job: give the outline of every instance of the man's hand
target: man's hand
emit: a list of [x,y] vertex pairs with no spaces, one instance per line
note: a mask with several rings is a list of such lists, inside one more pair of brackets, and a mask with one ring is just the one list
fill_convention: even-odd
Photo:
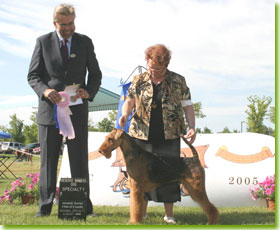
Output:
[[58,92],[54,89],[46,89],[43,94],[45,98],[49,99],[53,104],[55,104],[59,103],[62,99],[62,98]]
[[89,94],[88,93],[85,89],[81,88],[79,88],[76,93],[77,93],[75,97],[78,99],[78,98],[82,98],[85,99],[89,98]]

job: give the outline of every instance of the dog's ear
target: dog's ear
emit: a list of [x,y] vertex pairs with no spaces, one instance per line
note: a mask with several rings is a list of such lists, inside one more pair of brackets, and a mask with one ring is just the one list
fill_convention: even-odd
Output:
[[116,140],[120,138],[124,131],[120,129],[117,129],[116,131],[115,138]]

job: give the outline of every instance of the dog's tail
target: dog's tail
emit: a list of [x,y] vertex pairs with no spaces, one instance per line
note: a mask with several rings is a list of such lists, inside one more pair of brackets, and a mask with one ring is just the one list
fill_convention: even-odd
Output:
[[196,150],[190,142],[185,138],[183,134],[180,135],[180,136],[183,140],[191,149],[193,153],[193,157],[198,157],[199,159],[199,156]]

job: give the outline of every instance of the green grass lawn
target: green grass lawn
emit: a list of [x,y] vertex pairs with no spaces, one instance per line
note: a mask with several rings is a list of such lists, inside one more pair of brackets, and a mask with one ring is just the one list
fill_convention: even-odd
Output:
[[[34,218],[38,208],[36,204],[23,206],[24,205],[13,205],[5,204],[1,206],[0,224],[3,225],[127,225],[129,218],[129,207],[107,206],[94,206],[94,212],[96,213],[96,217],[88,217],[86,221],[66,220],[58,219],[58,206],[54,205],[52,213],[49,217],[39,218]],[[275,213],[264,208],[241,207],[239,208],[218,208],[220,212],[220,218],[219,225],[275,225]],[[182,207],[174,206],[174,214],[178,225],[207,225],[207,218],[199,207]],[[148,207],[148,218],[140,225],[166,225],[162,220],[164,213],[163,207],[158,206]]]
[[[67,225],[98,226],[127,226],[129,218],[129,207],[109,206],[94,206],[94,212],[96,213],[96,217],[89,217],[86,221],[68,220],[64,220],[58,219],[58,206],[54,205],[52,213],[49,217],[39,218],[34,218],[34,216],[37,212],[38,208],[38,204],[24,205],[26,206],[16,203],[12,205],[8,204],[0,204],[0,225],[10,226],[11,225],[58,225],[62,227]],[[225,226],[228,225],[232,226],[237,225],[255,226],[262,225],[271,226],[275,225],[275,213],[266,209],[265,207],[239,207],[234,208],[218,208],[220,212],[220,218],[219,225]],[[203,225],[207,224],[207,218],[199,207],[184,207],[174,206],[174,213],[177,224],[186,226]],[[11,167],[11,171],[17,176],[25,177],[29,173],[35,173],[39,172],[40,166],[40,157],[33,157],[33,162],[20,162],[16,161]],[[161,205],[156,207],[148,207],[148,217],[140,226],[168,226],[163,221],[164,209]],[[10,189],[11,183],[15,180],[9,172],[8,175],[9,179],[0,179],[0,197],[4,194],[4,189]]]
[[[15,159],[15,155],[11,154],[6,154],[3,156],[10,156],[10,159],[4,164],[8,165],[12,164],[9,169],[14,173],[16,177],[21,177],[25,178],[27,174],[32,173],[39,173],[40,171],[40,155],[36,155],[32,158],[32,162],[28,161],[19,161],[17,160],[13,163],[12,163]],[[10,189],[11,188],[11,184],[15,179],[13,175],[10,172],[6,171],[5,173],[8,178],[0,177],[0,195],[1,197],[4,193],[5,188],[6,189]],[[60,166],[62,157],[60,155],[59,166]],[[3,170],[3,165],[0,169],[1,170]]]

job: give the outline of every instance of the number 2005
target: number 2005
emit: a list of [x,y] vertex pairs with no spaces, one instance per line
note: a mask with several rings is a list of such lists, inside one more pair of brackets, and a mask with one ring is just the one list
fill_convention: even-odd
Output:
[[248,185],[252,184],[255,185],[259,182],[258,181],[257,177],[249,178],[251,177],[229,177],[229,184],[232,185],[236,184],[239,185],[246,184],[244,185]]

